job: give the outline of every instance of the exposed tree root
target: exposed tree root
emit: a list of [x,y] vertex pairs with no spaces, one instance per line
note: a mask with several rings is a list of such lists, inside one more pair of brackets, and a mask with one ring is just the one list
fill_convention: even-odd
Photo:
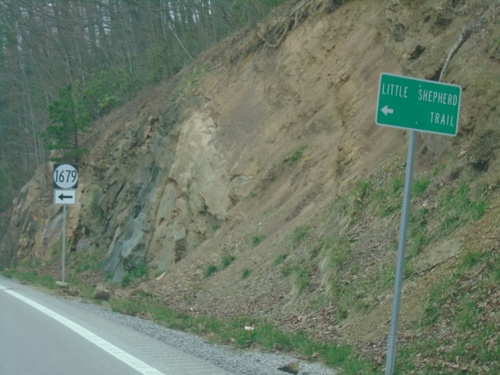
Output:
[[473,26],[468,28],[466,27],[463,28],[456,42],[451,49],[447,57],[439,75],[438,82],[442,81],[446,70],[451,60],[458,50],[470,37],[480,26],[486,14],[483,14],[479,19]]
[[300,0],[291,3],[287,10],[283,10],[283,8],[278,9],[282,14],[273,17],[272,15],[263,23],[256,25],[256,31],[254,36],[250,38],[239,51],[230,58],[230,63],[234,63],[242,58],[259,49],[265,47],[274,48],[278,48],[286,38],[289,32],[296,28],[300,24],[304,22],[310,15],[323,12],[331,12],[340,7],[346,0]]

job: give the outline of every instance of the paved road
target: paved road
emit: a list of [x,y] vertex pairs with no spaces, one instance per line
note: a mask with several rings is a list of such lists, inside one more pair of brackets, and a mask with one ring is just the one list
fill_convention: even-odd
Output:
[[0,277],[0,375],[7,375],[100,375],[231,375],[214,365],[184,352],[113,320],[108,317],[80,308],[75,304],[40,292],[29,287]]

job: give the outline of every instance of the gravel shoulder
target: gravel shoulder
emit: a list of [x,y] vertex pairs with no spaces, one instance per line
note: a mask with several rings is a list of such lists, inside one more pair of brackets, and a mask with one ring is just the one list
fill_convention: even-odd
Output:
[[0,277],[1,289],[11,289],[62,315],[106,340],[168,375],[172,374],[207,375],[283,375],[288,373],[277,369],[292,362],[299,362],[299,370],[298,375],[334,375],[335,371],[318,363],[309,363],[290,356],[277,354],[238,350],[213,344],[199,337],[186,333],[166,328],[147,320],[114,312],[109,308],[73,299],[64,299],[41,291],[20,283]]
[[238,350],[213,344],[199,337],[187,333],[166,328],[147,320],[114,312],[107,308],[101,306],[75,301],[67,301],[73,306],[86,314],[102,317],[107,321],[111,321],[115,327],[126,327],[132,330],[138,335],[146,335],[161,343],[175,348],[194,357],[216,366],[234,375],[283,375],[287,373],[277,369],[292,362],[300,362],[298,375],[336,375],[334,370],[318,363],[310,363],[288,355]]

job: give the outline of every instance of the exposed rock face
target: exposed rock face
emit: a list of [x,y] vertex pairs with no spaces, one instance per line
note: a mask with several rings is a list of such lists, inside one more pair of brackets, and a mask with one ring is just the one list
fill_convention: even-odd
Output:
[[41,166],[36,175],[29,184],[25,185],[21,190],[19,195],[14,202],[14,209],[9,229],[6,235],[0,243],[0,265],[7,266],[11,264],[18,259],[23,259],[30,256],[35,256],[42,259],[47,259],[46,249],[55,244],[55,240],[58,224],[62,224],[62,216],[57,207],[47,207],[45,200],[47,191],[51,191],[51,185],[49,185],[45,175],[48,171],[48,166]]
[[[229,196],[227,173],[225,169],[224,160],[211,143],[216,126],[211,118],[202,112],[195,112],[176,127],[180,128],[176,143],[170,143],[175,147],[162,149],[159,145],[166,143],[159,133],[153,134],[150,143],[156,146],[154,160],[150,160],[150,164],[139,166],[144,171],[138,171],[135,180],[114,183],[115,189],[110,189],[111,200],[119,202],[123,199],[118,194],[124,194],[127,190],[124,186],[135,185],[138,191],[133,206],[124,207],[120,225],[114,225],[113,237],[108,251],[109,255],[105,270],[114,274],[113,280],[118,281],[129,270],[147,261],[159,269],[164,270],[173,263],[180,260],[206,238],[207,232],[217,223],[226,219],[231,203]],[[171,159],[161,166],[159,161]],[[99,204],[101,208],[105,199],[101,199]],[[169,154],[175,155],[174,159]]]

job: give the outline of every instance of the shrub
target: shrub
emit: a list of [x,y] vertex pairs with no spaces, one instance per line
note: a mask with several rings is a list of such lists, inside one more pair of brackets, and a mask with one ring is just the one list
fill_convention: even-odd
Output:
[[256,246],[260,244],[265,237],[263,235],[259,234],[256,234],[252,236],[250,241],[252,246],[256,247]]
[[230,255],[225,255],[221,258],[220,265],[220,269],[222,270],[226,268],[232,263],[235,258],[234,256]]
[[206,269],[204,273],[204,277],[207,278],[213,275],[218,270],[216,266],[214,265],[209,265]]
[[247,268],[245,268],[242,272],[242,279],[245,279],[249,277],[251,273],[251,270]]

